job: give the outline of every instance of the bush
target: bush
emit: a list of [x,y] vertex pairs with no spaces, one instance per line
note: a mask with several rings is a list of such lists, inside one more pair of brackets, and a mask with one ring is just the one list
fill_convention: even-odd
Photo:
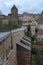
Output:
[[34,41],[36,38],[34,34],[32,37],[31,35],[31,41]]
[[19,27],[18,24],[17,24],[13,22],[9,22],[9,24],[2,24],[0,21],[0,31],[8,31],[12,29],[15,29]]
[[31,50],[32,54],[38,55],[37,54],[37,50],[34,48],[32,48],[32,52]]

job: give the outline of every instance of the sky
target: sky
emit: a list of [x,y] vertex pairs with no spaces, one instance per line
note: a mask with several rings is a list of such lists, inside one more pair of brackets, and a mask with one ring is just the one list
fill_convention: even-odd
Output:
[[11,11],[12,6],[15,4],[18,9],[18,13],[21,14],[24,12],[33,13],[39,13],[43,11],[43,0],[0,0],[0,10],[3,14],[8,15]]

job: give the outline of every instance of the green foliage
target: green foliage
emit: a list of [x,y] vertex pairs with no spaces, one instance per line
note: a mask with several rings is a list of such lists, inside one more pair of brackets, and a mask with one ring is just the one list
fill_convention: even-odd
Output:
[[31,37],[31,41],[32,45],[36,44],[36,36],[34,35],[32,36]]
[[31,35],[31,32],[30,25],[28,25],[26,35],[29,36]]
[[15,29],[19,27],[18,24],[13,21],[14,22],[10,21],[9,20],[9,24],[2,24],[1,20],[0,22],[0,31],[7,31],[13,29]]
[[32,62],[32,65],[36,65],[36,61],[34,59]]
[[3,24],[1,28],[2,31],[6,31],[9,30],[9,26],[5,24]]
[[37,34],[38,30],[38,29],[36,29],[35,31]]
[[0,19],[0,25],[2,25],[2,21]]
[[34,34],[32,37],[31,35],[31,41],[34,41],[36,37],[35,36]]
[[15,29],[19,27],[17,23],[14,21],[9,21],[9,25],[10,29]]
[[38,55],[37,54],[37,50],[34,48],[32,48],[32,52],[31,50],[32,54]]
[[13,24],[12,27],[15,29],[19,27],[17,24]]

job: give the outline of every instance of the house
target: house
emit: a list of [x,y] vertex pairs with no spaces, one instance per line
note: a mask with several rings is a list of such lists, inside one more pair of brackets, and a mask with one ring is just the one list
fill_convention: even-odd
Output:
[[11,14],[9,15],[10,17],[10,21],[14,22],[14,23],[18,24],[18,10],[16,6],[14,5],[11,9]]
[[24,13],[19,15],[19,21],[23,23],[21,24],[24,25],[28,26],[30,22],[30,21],[33,17],[33,14],[30,13],[30,14],[26,12],[24,12]]
[[43,14],[41,13],[38,20],[37,19],[38,23],[38,27],[37,38],[39,41],[42,40],[43,40]]
[[32,19],[30,24],[31,34],[34,35],[36,34],[36,30],[38,25],[37,21],[36,21],[33,19]]

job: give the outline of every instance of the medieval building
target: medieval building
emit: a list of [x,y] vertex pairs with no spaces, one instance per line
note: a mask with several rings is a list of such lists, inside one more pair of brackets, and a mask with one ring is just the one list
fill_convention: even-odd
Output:
[[31,19],[33,19],[33,14],[30,14],[26,12],[22,13],[24,14],[19,14],[19,24],[21,21],[22,25],[27,25],[25,26],[29,25]]
[[8,24],[9,22],[9,21],[13,23],[14,25],[14,23],[17,24],[18,24],[18,10],[15,5],[11,8],[11,13],[7,15],[9,16],[6,16],[2,14],[0,14],[0,22],[1,20],[3,24]]
[[9,20],[13,22],[14,23],[18,24],[18,10],[16,6],[14,5],[11,9],[11,14],[8,14]]

